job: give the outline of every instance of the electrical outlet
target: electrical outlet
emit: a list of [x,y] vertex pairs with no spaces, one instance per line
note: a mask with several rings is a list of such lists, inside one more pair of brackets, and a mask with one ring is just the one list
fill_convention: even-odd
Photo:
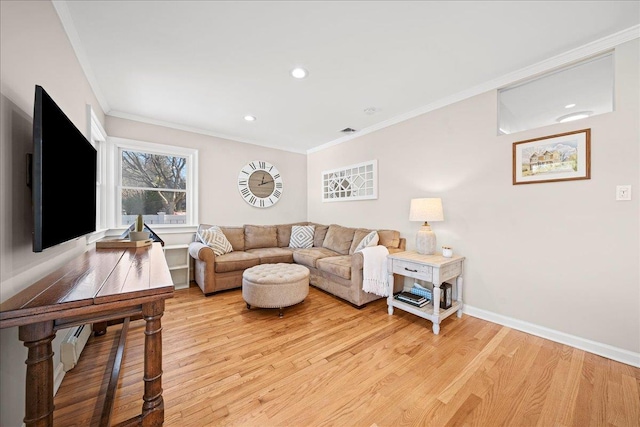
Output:
[[631,200],[631,185],[620,185],[616,186],[616,200],[622,201]]

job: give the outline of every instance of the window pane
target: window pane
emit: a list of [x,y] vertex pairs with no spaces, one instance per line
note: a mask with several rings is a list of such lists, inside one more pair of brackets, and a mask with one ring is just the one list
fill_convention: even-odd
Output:
[[186,197],[187,158],[183,157],[153,154],[138,151],[122,150],[122,224],[127,225],[133,222],[138,214],[142,214],[146,224],[187,224]]
[[186,158],[173,156],[159,155],[141,152],[122,150],[122,185],[126,187],[158,188],[167,189],[186,189],[187,163]]
[[186,192],[180,191],[165,191],[151,190],[123,189],[122,194],[122,224],[126,225],[134,222],[138,214],[143,214],[145,224],[186,224]]
[[532,80],[498,90],[498,134],[507,134],[583,118],[613,111],[614,75],[612,52],[545,75]]

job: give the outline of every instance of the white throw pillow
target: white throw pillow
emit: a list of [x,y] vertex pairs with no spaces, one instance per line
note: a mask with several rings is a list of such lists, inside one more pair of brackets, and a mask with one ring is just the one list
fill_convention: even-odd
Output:
[[313,246],[315,226],[311,225],[301,226],[294,225],[292,228],[289,247],[294,248],[310,248]]
[[232,246],[222,231],[218,226],[213,226],[208,229],[200,231],[198,235],[199,240],[213,249],[215,255],[217,256],[225,254],[233,251]]
[[377,246],[377,245],[379,241],[379,236],[377,232],[378,231],[372,231],[362,239],[363,240],[359,243],[354,252],[358,252],[361,251],[366,247]]

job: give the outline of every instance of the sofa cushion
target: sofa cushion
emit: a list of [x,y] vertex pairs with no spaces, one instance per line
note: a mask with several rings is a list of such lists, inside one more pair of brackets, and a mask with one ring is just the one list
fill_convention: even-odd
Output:
[[313,246],[316,247],[322,247],[327,232],[329,227],[328,225],[312,224],[315,225],[314,234],[314,242]]
[[245,250],[260,248],[273,248],[278,247],[277,236],[277,226],[245,225],[244,228]]
[[378,245],[382,245],[391,248],[398,248],[400,243],[400,232],[393,230],[378,230],[379,240]]
[[290,242],[289,247],[294,248],[310,248],[313,246],[314,234],[314,230],[315,226],[311,225],[293,225],[292,228]]
[[243,251],[245,243],[244,238],[244,227],[233,227],[221,226],[220,228],[227,238],[231,244],[234,251]]
[[332,257],[340,255],[334,251],[324,248],[317,248],[313,248],[305,249],[299,249],[295,250],[293,254],[293,258],[295,263],[309,267],[316,268],[316,260],[327,257]]
[[198,239],[203,243],[212,248],[216,256],[222,255],[230,252],[233,250],[232,246],[221,229],[217,226],[211,226],[210,228],[201,230],[200,227],[197,233]]
[[251,254],[256,255],[260,258],[260,264],[275,263],[293,263],[293,250],[286,248],[261,248],[257,249],[250,249],[246,251]]
[[276,225],[277,231],[277,235],[278,247],[289,247],[292,228],[292,226],[297,225],[307,225],[307,222],[301,222],[297,223],[285,224]]
[[332,223],[329,227],[322,246],[327,249],[329,249],[344,255],[348,255],[353,240],[356,229],[352,228],[343,227]]
[[260,257],[257,255],[242,251],[234,251],[223,255],[217,256],[215,260],[215,273],[222,273],[242,270],[260,264]]
[[337,256],[321,258],[316,261],[317,269],[343,278],[347,280],[351,279],[351,255],[340,255],[342,256]]

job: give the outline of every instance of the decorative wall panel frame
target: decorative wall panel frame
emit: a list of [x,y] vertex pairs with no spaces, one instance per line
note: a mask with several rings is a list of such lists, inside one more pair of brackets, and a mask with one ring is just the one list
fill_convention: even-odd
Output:
[[335,169],[323,171],[321,175],[322,202],[331,202],[375,199],[378,199],[377,160],[373,160],[350,165]]

